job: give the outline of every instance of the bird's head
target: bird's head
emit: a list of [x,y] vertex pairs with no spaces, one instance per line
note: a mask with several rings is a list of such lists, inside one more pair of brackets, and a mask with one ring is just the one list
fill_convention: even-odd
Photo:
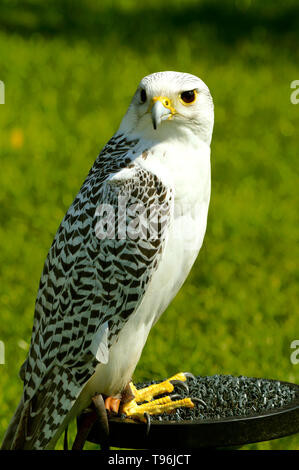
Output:
[[131,133],[138,134],[150,139],[166,139],[175,135],[177,136],[193,133],[202,140],[209,144],[211,140],[214,120],[213,101],[209,89],[202,80],[192,74],[168,71],[162,72],[154,73],[143,78],[137,88],[127,112],[121,124],[120,130]]

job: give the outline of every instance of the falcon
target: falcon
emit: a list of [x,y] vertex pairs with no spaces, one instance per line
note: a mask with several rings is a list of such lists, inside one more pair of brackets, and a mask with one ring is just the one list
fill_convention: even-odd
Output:
[[[45,262],[36,299],[32,336],[28,356],[19,373],[24,385],[21,400],[4,438],[2,449],[54,449],[57,441],[70,422],[86,409],[96,396],[102,396],[107,410],[118,411],[120,406],[127,416],[138,417],[144,413],[137,402],[144,401],[150,413],[155,413],[157,391],[151,390],[145,395],[130,383],[150,331],[184,283],[202,245],[206,229],[210,192],[210,146],[214,122],[213,101],[208,88],[202,80],[191,74],[167,71],[150,74],[141,80],[118,130],[101,151],[59,227]],[[165,406],[170,409],[180,405],[180,401],[168,399]],[[161,387],[171,391],[171,381],[165,381]],[[184,374],[179,374],[176,378],[184,380]]]

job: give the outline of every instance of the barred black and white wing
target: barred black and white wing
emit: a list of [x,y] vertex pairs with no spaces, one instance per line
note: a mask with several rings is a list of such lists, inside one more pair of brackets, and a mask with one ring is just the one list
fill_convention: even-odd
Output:
[[150,281],[161,260],[173,209],[173,197],[171,189],[161,182],[157,176],[134,163],[134,158],[137,141],[128,141],[120,134],[109,142],[97,159],[72,205],[65,216],[54,239],[44,266],[37,297],[33,330],[29,354],[21,372],[24,383],[23,408],[13,443],[5,447],[44,449],[52,442],[83,387],[94,372],[98,362],[109,362],[109,350],[125,324],[140,304]]

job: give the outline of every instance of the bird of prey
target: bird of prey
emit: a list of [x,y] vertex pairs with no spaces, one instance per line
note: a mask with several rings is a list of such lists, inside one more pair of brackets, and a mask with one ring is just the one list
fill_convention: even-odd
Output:
[[[183,284],[201,248],[205,234],[210,196],[210,147],[214,120],[213,101],[208,88],[202,80],[188,73],[167,71],[150,74],[141,80],[118,130],[101,151],[59,227],[46,259],[40,281],[35,307],[32,335],[28,356],[20,371],[24,386],[21,400],[4,438],[2,449],[53,449],[67,425],[87,407],[96,394],[104,396],[107,409],[114,409],[126,392],[150,331]],[[127,414],[135,407],[129,399]]]

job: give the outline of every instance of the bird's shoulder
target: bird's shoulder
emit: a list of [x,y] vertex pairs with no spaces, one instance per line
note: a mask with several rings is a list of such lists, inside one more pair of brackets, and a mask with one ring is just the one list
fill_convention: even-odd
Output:
[[[119,139],[114,148],[111,143],[100,155],[73,203],[67,212],[57,232],[47,256],[41,278],[36,302],[34,323],[31,347],[24,377],[26,382],[30,379],[37,357],[41,362],[41,370],[47,371],[55,364],[61,364],[79,371],[89,363],[92,371],[94,366],[94,358],[105,360],[105,352],[130,316],[135,312],[142,299],[153,274],[158,267],[161,259],[173,208],[173,198],[172,189],[163,183],[156,174],[130,160],[126,164],[127,154],[137,144]],[[123,146],[122,155],[115,162],[111,156],[113,151]],[[35,389],[41,379],[36,379]]]

